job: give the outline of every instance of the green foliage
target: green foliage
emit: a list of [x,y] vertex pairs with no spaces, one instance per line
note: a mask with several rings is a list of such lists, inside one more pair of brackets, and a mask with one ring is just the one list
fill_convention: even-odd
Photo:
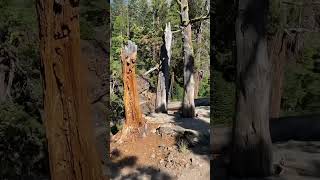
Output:
[[48,159],[46,147],[46,143],[44,129],[39,121],[36,117],[30,116],[21,105],[10,103],[0,105],[0,142],[1,140],[0,149],[0,178],[15,179],[31,179],[38,178],[48,173],[49,170],[48,165]]
[[214,85],[215,89],[213,93],[213,104],[212,102],[213,108],[213,118],[212,122],[215,124],[231,124],[235,111],[235,94],[236,96],[235,89],[235,85],[233,82],[229,82],[224,79],[222,73],[217,71],[213,72],[214,81]]
[[205,75],[201,82],[199,90],[199,97],[210,97],[210,79],[209,75]]

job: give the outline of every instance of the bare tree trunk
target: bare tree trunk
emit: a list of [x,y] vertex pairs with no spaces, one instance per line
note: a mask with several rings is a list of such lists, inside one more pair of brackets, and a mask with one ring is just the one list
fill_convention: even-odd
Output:
[[160,57],[160,70],[158,76],[158,81],[156,99],[156,112],[160,112],[165,113],[167,112],[167,108],[169,93],[169,86],[170,84],[169,79],[169,74],[170,76],[169,70],[171,55],[171,50],[172,36],[171,27],[170,23],[166,24],[166,28],[164,34],[163,44],[161,48]]
[[244,177],[257,176],[268,176],[272,174],[272,144],[270,136],[269,125],[270,92],[271,78],[270,74],[271,64],[268,58],[266,34],[266,22],[268,7],[268,0],[254,1],[256,0],[240,0],[238,16],[236,23],[237,57],[237,98],[236,115],[233,126],[233,141],[231,155],[231,173],[236,176]]
[[66,179],[70,180],[87,179],[99,180],[104,178],[102,174],[102,167],[96,147],[92,123],[92,118],[88,96],[87,82],[85,81],[87,72],[87,66],[84,62],[80,60],[80,42],[79,19],[79,1],[74,0],[66,1],[51,1],[37,0],[37,10],[39,22],[39,30],[41,54],[41,65],[43,81],[44,97],[44,103],[46,135],[47,136],[50,162],[51,179],[56,180]]
[[133,42],[129,41],[128,40],[128,44],[123,50],[122,48],[121,56],[122,64],[122,68],[124,87],[124,96],[125,116],[126,120],[125,121],[125,128],[127,128],[132,129],[141,127],[143,124],[141,110],[139,101],[136,77],[135,68],[137,52],[137,47]]
[[200,20],[198,27],[197,25],[196,34],[196,42],[197,46],[196,59],[196,68],[194,78],[195,76],[195,89],[194,98],[198,98],[199,90],[201,84],[202,76],[200,76],[200,72],[199,68],[201,67],[201,52],[202,34],[202,23]]
[[284,74],[287,55],[287,38],[286,34],[281,27],[285,26],[287,23],[287,10],[281,2],[280,0],[273,0],[272,2],[275,8],[280,9],[281,14],[279,18],[280,22],[279,28],[275,34],[268,43],[269,43],[268,49],[268,53],[272,64],[272,74],[271,72],[272,78],[271,90],[270,111],[270,119],[276,119],[280,117],[281,109],[282,90],[283,86]]
[[285,34],[283,33],[278,32],[272,39],[269,44],[269,51],[270,59],[272,63],[272,78],[271,91],[270,112],[270,117],[271,119],[280,117],[282,92],[284,75],[284,70],[286,62],[286,41]]
[[8,67],[2,64],[0,64],[0,103],[4,102],[6,98],[6,89],[7,85],[6,80],[6,72],[8,69]]
[[169,95],[168,99],[168,103],[169,102],[171,101],[173,97],[173,93],[174,79],[174,72],[172,72],[171,75],[171,79],[169,88],[169,92],[168,97]]
[[195,117],[194,91],[194,54],[192,44],[192,40],[191,36],[192,34],[190,21],[189,17],[189,13],[188,0],[181,0],[180,9],[181,7],[181,24],[183,27],[182,36],[183,34],[183,42],[184,64],[184,93],[183,104],[182,113],[183,117]]
[[[9,55],[5,52],[1,58],[0,61],[0,103],[10,100],[11,100],[11,89],[14,77],[15,71],[15,60]],[[9,61],[9,65],[7,65],[5,64],[8,63]],[[2,63],[5,61],[6,63]],[[4,48],[3,51],[5,51]]]

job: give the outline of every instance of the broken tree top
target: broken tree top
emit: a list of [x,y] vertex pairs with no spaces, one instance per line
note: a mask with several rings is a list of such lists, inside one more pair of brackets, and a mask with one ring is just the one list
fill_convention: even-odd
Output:
[[129,55],[133,53],[137,52],[137,45],[133,42],[129,40],[128,42],[128,46],[127,44],[124,49],[124,53],[127,55]]

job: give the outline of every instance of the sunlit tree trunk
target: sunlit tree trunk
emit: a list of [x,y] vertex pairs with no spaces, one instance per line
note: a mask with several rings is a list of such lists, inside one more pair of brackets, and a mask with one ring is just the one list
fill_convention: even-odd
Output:
[[236,114],[233,126],[233,140],[231,156],[231,165],[230,170],[233,175],[242,177],[253,176],[268,176],[272,174],[272,144],[270,136],[269,125],[270,92],[271,78],[270,72],[271,70],[271,63],[268,58],[266,32],[266,22],[268,7],[268,0],[262,0],[258,1],[252,0],[239,0],[239,9],[236,24],[237,60],[237,99]]
[[139,101],[139,97],[137,83],[136,78],[135,67],[137,59],[137,47],[133,42],[129,41],[127,47],[126,45],[124,49],[122,49],[121,55],[122,65],[122,69],[124,88],[124,95],[125,117],[125,126],[124,128],[126,131],[130,129],[135,129],[141,127],[143,124],[141,110]]
[[79,20],[79,0],[62,1],[45,0],[37,0],[37,10],[39,22],[39,27],[41,64],[44,94],[44,109],[45,113],[44,117],[47,137],[50,163],[51,179],[56,180],[61,180],[66,179],[71,180],[86,179],[99,180],[103,179],[101,162],[97,150],[94,136],[91,112],[89,103],[87,82],[85,81],[87,72],[87,66],[84,62],[80,60],[80,43]]
[[183,67],[184,75],[184,95],[183,100],[182,113],[183,117],[195,117],[194,91],[194,54],[192,44],[192,34],[190,21],[189,16],[189,11],[188,0],[181,0],[180,6],[181,12],[181,24],[183,27],[182,36],[183,34],[183,43],[184,65],[184,69]]

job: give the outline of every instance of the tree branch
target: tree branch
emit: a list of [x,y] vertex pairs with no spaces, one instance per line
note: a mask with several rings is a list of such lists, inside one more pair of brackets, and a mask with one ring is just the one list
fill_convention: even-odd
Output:
[[176,2],[180,5],[181,5],[181,1],[180,0],[176,0]]
[[318,29],[314,29],[300,28],[287,28],[283,30],[288,33],[288,32],[293,33],[303,33],[307,32],[312,33],[316,33],[320,32],[320,30]]
[[200,17],[195,18],[190,20],[189,23],[191,23],[191,24],[196,22],[206,20],[210,18],[210,16],[208,13],[207,15]]
[[154,71],[155,70],[159,69],[159,64],[157,64],[157,65],[149,70],[142,75],[145,76]]

